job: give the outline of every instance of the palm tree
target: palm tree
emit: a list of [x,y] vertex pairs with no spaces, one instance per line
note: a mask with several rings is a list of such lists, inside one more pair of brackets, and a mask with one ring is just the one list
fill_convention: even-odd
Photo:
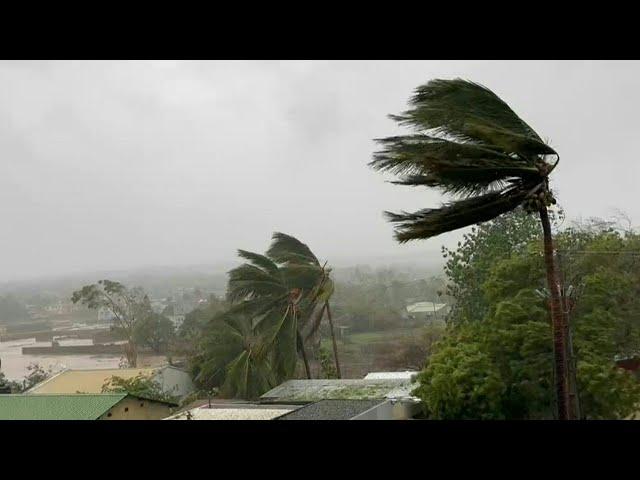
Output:
[[221,385],[220,392],[224,397],[253,399],[280,383],[281,379],[273,367],[274,359],[273,351],[270,347],[271,336],[264,331],[262,322],[256,322],[253,317],[239,312],[224,312],[215,316],[209,323],[203,333],[196,365],[195,381],[206,383],[209,387],[213,385]]
[[243,250],[238,250],[238,255],[249,261],[230,271],[227,295],[232,305],[230,312],[237,312],[257,319],[266,314],[276,312],[282,317],[282,322],[275,323],[278,328],[273,332],[273,337],[278,346],[274,368],[284,377],[292,375],[296,365],[296,356],[284,355],[292,349],[287,348],[291,343],[295,345],[294,352],[298,352],[302,355],[307,375],[310,379],[310,372],[306,354],[299,329],[299,304],[301,295],[300,288],[292,283],[291,272],[284,269],[267,256]]
[[[307,340],[316,333],[319,328],[325,313],[329,323],[329,327],[332,343],[337,376],[341,379],[341,372],[334,328],[329,301],[334,291],[334,284],[330,276],[331,269],[326,267],[326,262],[322,264],[305,243],[287,234],[276,232],[273,236],[273,241],[267,253],[270,258],[290,268],[301,268],[315,278],[315,285],[308,295],[303,298],[305,323],[309,323],[309,330],[305,340]],[[320,308],[313,317],[313,312],[319,304]]]
[[[322,302],[321,314],[329,308],[329,299],[333,290],[333,284],[329,276],[329,272],[318,260],[308,247],[294,237],[276,231],[266,255],[240,250],[238,255],[249,261],[229,272],[228,299],[235,304],[231,309],[255,315],[260,315],[270,312],[277,312],[283,319],[280,324],[283,332],[277,332],[274,338],[282,346],[287,341],[295,342],[296,349],[302,358],[307,377],[312,378],[302,330],[309,323],[312,333],[321,319],[322,315],[312,317],[317,305]],[[278,348],[279,352],[276,367],[283,377],[291,376],[295,368],[296,358],[283,354],[292,350],[285,348]],[[295,332],[295,339],[291,339],[288,332]],[[336,354],[336,364],[339,365]]]
[[[425,239],[474,224],[490,220],[521,205],[529,212],[537,211],[542,225],[547,281],[550,292],[558,418],[569,419],[568,372],[564,314],[561,301],[559,280],[547,207],[556,202],[549,188],[548,177],[559,161],[559,155],[549,146],[493,92],[478,84],[460,79],[450,80],[437,79],[417,88],[409,103],[411,108],[401,114],[389,116],[401,125],[411,127],[415,133],[376,140],[383,148],[376,153],[370,165],[375,169],[392,173],[400,177],[394,184],[439,188],[443,193],[454,195],[454,200],[434,209],[425,209],[412,213],[385,213],[390,221],[396,224],[395,238],[401,243],[417,239]],[[556,160],[552,163],[546,162],[549,157]]]

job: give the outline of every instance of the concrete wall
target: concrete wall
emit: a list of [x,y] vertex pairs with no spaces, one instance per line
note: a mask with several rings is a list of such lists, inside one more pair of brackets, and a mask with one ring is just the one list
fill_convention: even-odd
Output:
[[172,415],[172,409],[169,405],[144,399],[140,399],[133,397],[127,397],[120,402],[102,416],[99,420],[160,420]]
[[188,373],[179,369],[171,367],[167,367],[160,370],[153,378],[162,388],[163,392],[174,396],[183,397],[194,391],[195,387]]

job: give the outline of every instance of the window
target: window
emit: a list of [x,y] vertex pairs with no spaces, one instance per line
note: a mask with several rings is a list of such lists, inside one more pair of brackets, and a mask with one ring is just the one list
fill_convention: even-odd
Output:
[[107,412],[107,417],[111,417],[112,415],[112,414],[110,411],[108,414]]
[[127,408],[126,406],[124,409],[125,412],[128,412],[129,410],[128,406]]

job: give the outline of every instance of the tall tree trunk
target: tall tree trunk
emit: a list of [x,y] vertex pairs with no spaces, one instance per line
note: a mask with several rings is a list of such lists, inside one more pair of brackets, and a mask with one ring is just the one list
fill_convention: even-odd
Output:
[[125,351],[125,355],[128,364],[130,368],[137,368],[137,349],[135,343],[130,338],[124,346]]
[[551,227],[546,207],[542,207],[539,212],[544,236],[544,256],[547,280],[549,290],[554,354],[554,368],[558,415],[559,420],[570,420],[568,369],[565,318],[560,291],[559,277],[555,261]]
[[331,338],[332,338],[334,357],[336,368],[338,378],[342,378],[338,354],[337,344],[334,329],[330,307],[327,300],[325,303],[325,308],[329,322]]
[[304,345],[304,341],[300,332],[297,328],[296,331],[298,348],[302,356],[307,378],[310,379],[312,378],[309,364]]

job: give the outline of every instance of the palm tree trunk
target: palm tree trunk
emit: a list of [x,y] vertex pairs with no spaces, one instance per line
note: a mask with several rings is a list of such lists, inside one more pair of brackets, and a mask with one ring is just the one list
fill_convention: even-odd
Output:
[[341,376],[341,372],[338,354],[337,344],[334,329],[330,307],[327,300],[325,303],[325,308],[329,322],[331,338],[332,338],[334,357],[336,367],[336,371],[338,378],[342,378]]
[[560,283],[554,255],[553,242],[551,232],[551,227],[546,207],[542,207],[539,211],[544,237],[544,256],[547,280],[550,296],[550,301],[554,357],[554,368],[558,415],[559,420],[570,420],[567,350],[565,320],[560,292]]
[[300,332],[297,328],[296,331],[298,348],[302,356],[307,378],[310,379],[312,378],[309,364],[304,345],[304,341]]

